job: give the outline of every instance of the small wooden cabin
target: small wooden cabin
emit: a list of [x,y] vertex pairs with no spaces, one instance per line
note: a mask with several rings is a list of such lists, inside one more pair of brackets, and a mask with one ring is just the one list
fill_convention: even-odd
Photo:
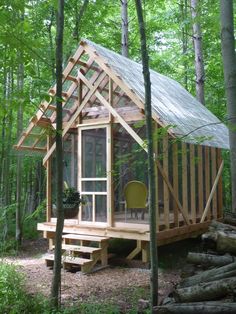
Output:
[[[143,261],[147,260],[147,246],[149,239],[149,216],[147,211],[142,219],[140,215],[132,215],[125,207],[123,190],[126,183],[132,180],[142,181],[148,186],[147,177],[144,105],[144,85],[141,65],[116,53],[87,40],[82,40],[74,56],[70,58],[63,72],[63,109],[64,179],[68,185],[77,189],[86,200],[75,217],[65,220],[64,231],[64,240],[69,239],[97,239],[100,244],[111,238],[137,239],[137,247],[128,257],[132,258],[142,251]],[[158,246],[205,232],[210,220],[222,218],[222,173],[223,163],[220,150],[229,148],[227,128],[205,107],[192,96],[177,82],[154,71],[151,71],[153,128],[155,136],[156,178],[158,187],[156,192],[157,200],[157,230]],[[53,211],[55,196],[55,125],[56,115],[55,96],[56,86],[49,89],[50,101],[43,101],[17,144],[18,149],[29,149],[44,154],[43,163],[47,170],[47,210],[46,223],[38,223],[38,230],[44,231],[44,236],[50,239],[50,246],[52,246],[57,221]],[[103,260],[106,264],[107,242],[103,247]]]

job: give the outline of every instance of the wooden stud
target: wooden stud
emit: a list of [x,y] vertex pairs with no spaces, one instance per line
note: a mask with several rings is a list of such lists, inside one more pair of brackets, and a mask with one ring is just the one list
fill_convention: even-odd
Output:
[[195,184],[196,180],[195,171],[195,146],[191,144],[190,145],[190,179],[191,203],[191,216],[193,223],[196,223],[196,192],[195,188],[196,188]]
[[[167,185],[165,181],[164,183],[164,223],[167,229],[169,229],[169,224],[170,206],[170,199],[169,190]],[[168,135],[165,135],[163,139],[163,169],[167,177],[168,177],[169,161],[168,142]]]
[[[219,177],[218,188],[217,194],[218,198],[217,202],[218,204],[218,218],[222,218],[223,216],[223,183],[222,174],[220,178]],[[217,168],[219,168],[222,161],[221,150],[219,147],[217,150]]]
[[[212,176],[211,182],[213,183],[215,181],[217,168],[216,159],[216,149],[215,147],[211,147],[211,178]],[[212,203],[212,210],[213,218],[215,219],[219,218],[217,216],[217,188],[213,196]]]
[[148,263],[150,260],[150,252],[149,241],[141,241],[142,257],[142,262],[144,263]]
[[[46,200],[47,202],[46,207],[47,213],[46,211],[46,216],[47,222],[50,222],[52,215],[52,162],[50,158],[47,162],[46,169],[46,190]],[[52,139],[50,135],[48,135],[47,138],[47,150],[49,150],[51,146],[52,142]]]
[[183,209],[187,216],[188,216],[188,175],[187,166],[188,168],[187,159],[187,147],[186,143],[182,142],[182,195],[183,203],[182,201],[183,207]]
[[[210,188],[210,168],[209,151],[209,147],[205,146],[204,152],[205,160],[205,201],[207,202],[208,198],[209,200]],[[211,218],[211,204],[209,204],[209,209],[207,213],[208,213],[207,217],[209,221]]]
[[200,222],[204,222],[205,219],[208,214],[209,208],[210,210],[210,205],[213,197],[216,190],[219,179],[221,176],[223,170],[224,162],[223,160],[219,169],[213,185],[208,199]]
[[[109,111],[109,124],[107,130],[107,171],[108,175],[107,179],[108,199],[108,224],[111,228],[114,224],[114,193],[113,178],[112,174],[113,164],[113,126],[113,117]],[[113,105],[113,82],[109,77],[109,102],[112,107]]]
[[[158,171],[156,163],[155,166],[155,173],[156,197],[156,227],[157,233],[159,230],[160,218],[159,203],[158,184]],[[153,142],[154,153],[156,157],[155,159],[159,158],[158,157],[158,139],[157,135],[158,129],[158,125],[155,120],[154,125],[154,144]]]
[[107,218],[108,226],[112,227],[114,222],[114,205],[113,196],[112,177],[112,128],[111,124],[109,124],[106,129],[107,133],[107,156],[106,154],[107,162]]
[[[178,167],[178,145],[177,143],[173,143],[172,146],[173,155],[172,153],[173,172],[173,187],[176,198],[180,197],[179,196],[179,186]],[[174,223],[175,227],[178,227],[179,225],[179,213],[176,202],[173,202],[174,218]]]
[[203,212],[204,206],[204,190],[203,171],[203,157],[202,146],[198,145],[197,150],[197,160],[198,182],[197,186],[198,196],[198,216],[201,217]]

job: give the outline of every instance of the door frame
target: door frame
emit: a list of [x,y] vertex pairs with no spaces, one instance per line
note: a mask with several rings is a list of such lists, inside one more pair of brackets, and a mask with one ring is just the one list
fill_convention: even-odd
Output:
[[[111,226],[112,216],[112,199],[111,194],[112,192],[111,185],[112,177],[111,179],[112,172],[111,153],[112,149],[111,132],[111,126],[108,122],[107,124],[101,123],[102,124],[87,125],[79,124],[78,127],[78,188],[82,196],[86,194],[92,195],[94,201],[96,195],[107,195],[107,222],[96,222],[94,216],[92,221],[82,221],[82,204],[80,207],[78,218],[78,223],[81,225],[95,226],[99,227],[104,227]],[[87,130],[97,129],[100,128],[106,128],[106,167],[107,173],[106,178],[89,178],[87,181],[91,181],[94,179],[94,181],[103,181],[107,182],[107,188],[106,192],[82,192],[82,182],[87,180],[82,177],[82,131]],[[95,212],[95,203],[93,206],[93,217]]]

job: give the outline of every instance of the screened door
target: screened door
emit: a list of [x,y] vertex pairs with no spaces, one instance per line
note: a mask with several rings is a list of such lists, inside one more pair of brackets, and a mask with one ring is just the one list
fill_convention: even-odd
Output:
[[80,128],[79,137],[79,187],[84,203],[81,207],[80,214],[80,222],[88,223],[107,223],[107,210],[108,206],[107,189],[107,145],[108,147],[107,138],[107,127],[88,128]]

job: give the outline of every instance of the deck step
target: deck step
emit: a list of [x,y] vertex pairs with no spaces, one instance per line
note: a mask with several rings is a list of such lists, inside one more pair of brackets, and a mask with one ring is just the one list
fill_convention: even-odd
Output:
[[109,238],[107,237],[92,236],[76,234],[66,234],[61,237],[64,239],[68,239],[77,240],[86,241],[101,242],[109,240]]
[[101,251],[101,249],[99,248],[83,246],[74,245],[66,244],[62,244],[62,249],[68,251],[72,251],[82,253],[89,253],[87,254],[97,253]]
[[[80,266],[82,273],[90,273],[94,265],[94,261],[91,259],[87,259],[78,257],[70,256],[62,256],[62,263],[65,269],[72,270],[73,268],[73,266]],[[46,264],[48,267],[53,266],[54,260],[54,254],[48,254],[44,257],[45,259]]]
[[[64,256],[63,254],[62,259],[62,263],[66,263],[79,265],[81,266],[92,262],[94,260],[77,257],[71,256]],[[54,261],[54,254],[48,254],[44,257],[47,262],[47,260],[50,261]]]

